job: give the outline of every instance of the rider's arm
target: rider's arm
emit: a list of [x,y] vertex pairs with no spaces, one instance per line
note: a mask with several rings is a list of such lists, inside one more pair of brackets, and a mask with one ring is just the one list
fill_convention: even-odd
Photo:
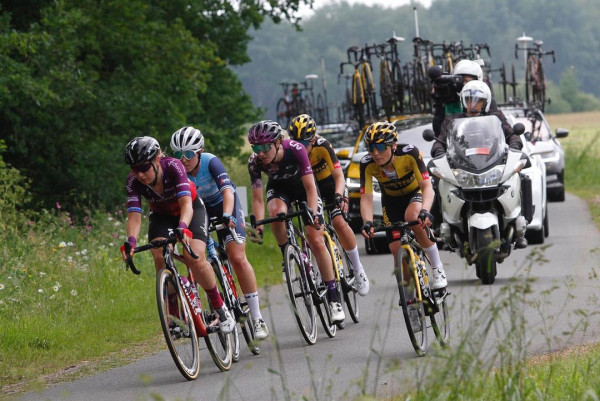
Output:
[[[256,219],[256,220],[260,220],[264,219],[264,203],[262,187],[254,187],[253,185],[252,192],[252,207],[253,213]],[[256,227],[262,230],[262,226],[258,226]]]
[[360,207],[361,217],[364,222],[373,221],[373,193],[366,193],[361,195],[360,200]]
[[186,229],[189,225],[193,216],[193,211],[192,200],[191,196],[182,196],[177,199],[180,209],[179,224],[185,224]]
[[430,179],[424,179],[419,181],[419,187],[422,193],[422,208],[430,211],[433,203],[434,197],[434,192],[432,184]]
[[138,238],[141,230],[141,218],[142,214],[139,212],[129,212],[127,216],[126,231],[128,238],[132,237],[136,239]]
[[211,158],[208,166],[208,170],[220,191],[223,199],[223,214],[233,215],[235,198],[233,189],[233,185],[229,176],[225,168],[219,158],[215,156]]
[[361,217],[364,223],[373,221],[373,194],[372,175],[367,168],[372,162],[370,155],[365,155],[360,163],[360,191],[361,195],[360,200],[360,207]]

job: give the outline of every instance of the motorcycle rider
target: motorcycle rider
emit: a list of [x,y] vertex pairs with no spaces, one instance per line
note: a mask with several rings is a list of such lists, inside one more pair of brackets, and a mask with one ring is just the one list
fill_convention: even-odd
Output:
[[[491,91],[488,85],[482,81],[477,80],[473,80],[464,85],[460,95],[461,101],[464,111],[463,113],[451,115],[445,118],[441,128],[439,136],[433,145],[431,151],[432,158],[438,157],[446,152],[447,144],[446,139],[448,131],[452,121],[458,118],[462,118],[489,115],[495,115],[500,119],[507,144],[513,149],[522,150],[523,144],[520,137],[513,132],[513,129],[500,109],[491,110],[492,96]],[[523,234],[517,238],[515,246],[518,250],[527,247],[527,241]]]

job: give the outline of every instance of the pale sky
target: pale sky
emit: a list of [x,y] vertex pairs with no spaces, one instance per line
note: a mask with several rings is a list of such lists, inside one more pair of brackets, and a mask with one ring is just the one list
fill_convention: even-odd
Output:
[[[411,3],[411,0],[345,0],[348,4],[356,4],[358,3],[368,5],[379,5],[385,7],[397,7]],[[341,3],[343,0],[314,0],[313,10],[321,7],[328,4]],[[416,2],[421,4],[426,7],[430,6],[432,0],[416,0]],[[303,9],[302,13],[306,12],[310,16],[311,10],[307,7],[305,11]]]

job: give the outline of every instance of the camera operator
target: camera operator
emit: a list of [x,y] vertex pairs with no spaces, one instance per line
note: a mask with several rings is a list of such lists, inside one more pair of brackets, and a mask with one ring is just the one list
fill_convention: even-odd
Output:
[[[465,59],[458,62],[455,66],[451,75],[444,74],[439,66],[430,67],[428,74],[433,83],[433,90],[432,94],[433,100],[433,130],[436,138],[439,137],[442,123],[446,116],[464,112],[460,100],[460,93],[465,83],[474,80],[483,81],[483,72],[479,63],[472,60]],[[490,110],[498,110],[496,102],[492,99]]]

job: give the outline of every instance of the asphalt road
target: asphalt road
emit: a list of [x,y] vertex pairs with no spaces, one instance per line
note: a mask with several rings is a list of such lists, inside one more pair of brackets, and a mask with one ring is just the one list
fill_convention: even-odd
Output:
[[[596,316],[587,319],[577,312],[598,313],[600,306],[597,296],[599,284],[597,274],[600,267],[600,234],[593,224],[584,202],[568,194],[565,203],[549,203],[550,233],[544,245],[515,251],[498,268],[496,283],[491,286],[480,286],[472,267],[467,267],[459,257],[448,252],[442,252],[451,292],[451,344],[448,350],[438,350],[433,332],[429,329],[430,350],[427,356],[418,359],[410,345],[397,299],[391,254],[367,256],[361,249],[362,260],[371,280],[370,295],[360,299],[361,321],[355,325],[348,317],[346,328],[330,340],[321,329],[316,345],[308,346],[300,336],[282,284],[262,291],[262,301],[268,305],[264,310],[272,335],[269,341],[263,342],[260,356],[254,356],[244,347],[241,361],[225,374],[216,369],[204,345],[201,354],[201,374],[197,380],[188,382],[180,375],[167,351],[103,373],[22,396],[21,400],[166,400],[297,400],[303,397],[312,400],[333,400],[352,399],[361,393],[374,394],[381,397],[396,393],[444,360],[431,355],[453,353],[458,345],[468,341],[481,358],[497,359],[497,344],[507,345],[520,355],[544,353],[575,344],[598,341],[600,323]],[[483,332],[491,304],[503,305],[487,336]],[[523,285],[529,285],[531,290],[525,303],[519,299]],[[523,334],[514,341],[514,332]]]

